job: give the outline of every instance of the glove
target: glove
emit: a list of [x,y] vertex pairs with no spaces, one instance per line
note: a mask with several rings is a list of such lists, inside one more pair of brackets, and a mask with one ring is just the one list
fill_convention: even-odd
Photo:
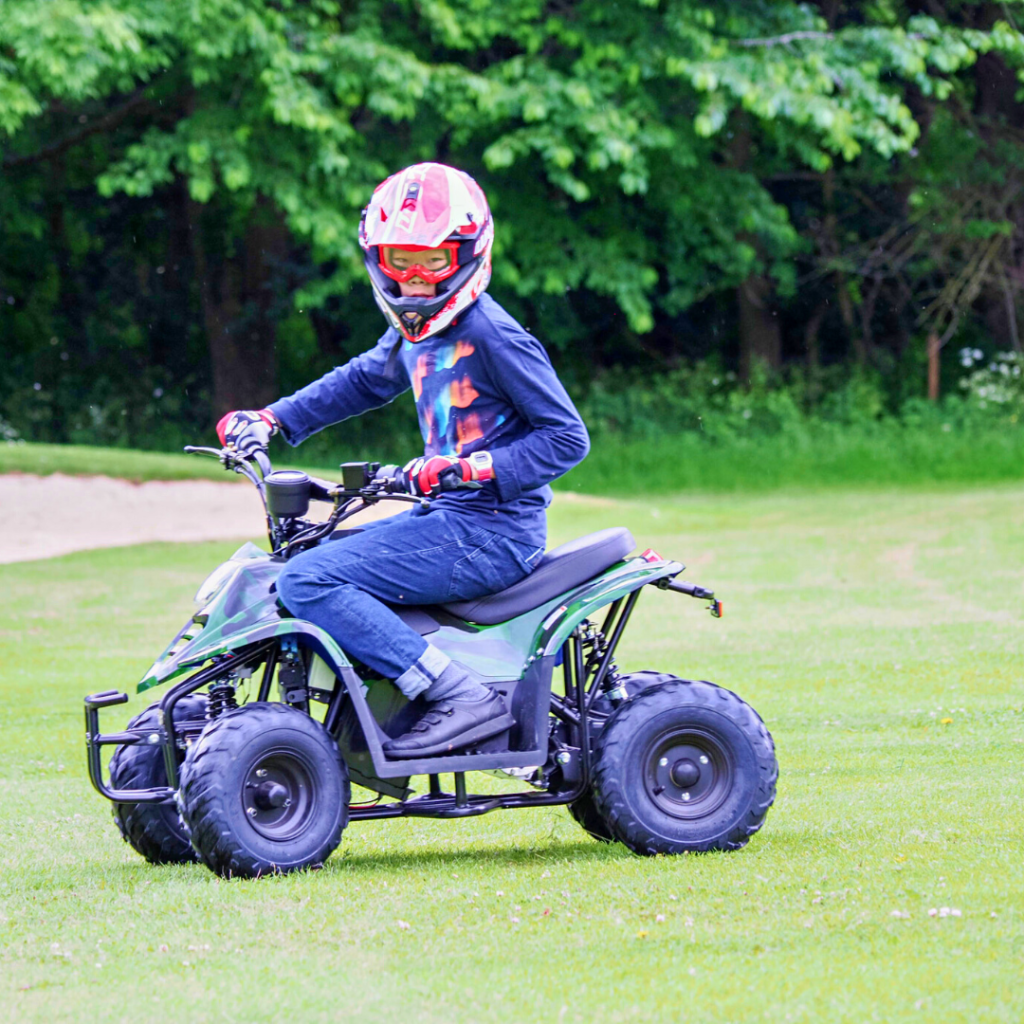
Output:
[[274,414],[268,409],[256,410],[239,410],[230,412],[224,415],[217,424],[216,431],[223,446],[244,453],[248,453],[255,449],[266,449],[272,436],[280,431],[280,426]]
[[484,482],[495,479],[491,455],[487,452],[476,452],[466,458],[451,456],[420,457],[409,462],[392,476],[392,487],[415,496],[433,497],[441,493],[461,489],[478,489]]

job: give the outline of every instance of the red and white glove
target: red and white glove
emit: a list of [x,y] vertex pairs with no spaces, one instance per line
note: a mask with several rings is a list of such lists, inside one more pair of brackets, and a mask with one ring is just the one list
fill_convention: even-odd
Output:
[[393,478],[395,488],[416,496],[431,497],[441,493],[458,489],[474,489],[495,478],[491,453],[481,451],[464,458],[449,456],[420,457],[409,462]]
[[225,414],[216,425],[216,432],[223,446],[245,453],[258,449],[266,449],[272,436],[280,431],[280,426],[274,414],[268,409],[260,410],[237,410]]

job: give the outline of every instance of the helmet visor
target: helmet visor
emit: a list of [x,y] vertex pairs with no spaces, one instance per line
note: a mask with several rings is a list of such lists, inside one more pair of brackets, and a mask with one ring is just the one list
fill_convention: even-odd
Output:
[[380,246],[379,266],[382,272],[394,281],[406,283],[417,277],[430,284],[436,284],[450,277],[459,269],[458,260],[458,252],[459,242],[442,242],[437,247],[411,246],[400,247],[392,246]]

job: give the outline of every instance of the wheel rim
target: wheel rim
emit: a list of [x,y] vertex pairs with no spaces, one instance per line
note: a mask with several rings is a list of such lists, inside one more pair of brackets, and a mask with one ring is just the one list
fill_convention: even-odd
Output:
[[243,809],[250,824],[256,832],[268,839],[278,842],[290,841],[303,832],[316,815],[317,797],[313,771],[306,760],[290,750],[276,750],[263,754],[251,764],[245,776],[242,792]]
[[693,820],[707,816],[719,808],[729,795],[734,783],[734,768],[724,745],[712,733],[695,729],[685,729],[661,734],[650,742],[644,757],[644,782],[647,795],[660,810],[678,819]]

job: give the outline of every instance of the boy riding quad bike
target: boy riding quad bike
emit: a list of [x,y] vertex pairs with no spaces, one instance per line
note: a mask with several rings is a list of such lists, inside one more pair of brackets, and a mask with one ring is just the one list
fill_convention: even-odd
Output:
[[[738,848],[759,828],[774,798],[777,769],[772,740],[756,712],[729,691],[652,672],[620,674],[613,655],[643,587],[648,583],[715,602],[712,592],[674,579],[684,567],[650,551],[630,558],[636,544],[624,528],[601,531],[544,554],[549,483],[584,458],[589,444],[585,428],[540,344],[487,295],[493,227],[485,196],[470,176],[440,164],[418,164],[384,181],[364,212],[359,236],[377,302],[391,325],[376,347],[268,409],[228,413],[217,426],[223,449],[203,449],[255,483],[266,505],[271,554],[248,544],[214,572],[197,594],[198,611],[139,684],[140,691],[195,669],[119,734],[99,732],[98,709],[128,699],[114,690],[86,698],[90,774],[96,787],[113,802],[121,834],[151,862],[200,859],[220,874],[253,876],[323,863],[350,819],[365,817],[463,817],[502,808],[564,803],[589,833],[645,853]],[[388,402],[412,388],[426,452],[402,467],[346,463],[341,485],[270,467],[265,448],[275,432],[294,446],[319,429]],[[466,793],[465,771],[504,771],[539,791],[492,796]],[[345,519],[385,496],[408,500],[410,510],[353,531],[336,529]],[[373,804],[350,805],[351,781],[379,794]],[[305,519],[311,499],[333,503],[325,523]],[[109,786],[103,781],[100,748],[114,743]],[[429,775],[429,793],[414,797],[409,780]],[[440,774],[454,774],[454,794],[441,791]],[[607,607],[600,627],[588,617]]]

